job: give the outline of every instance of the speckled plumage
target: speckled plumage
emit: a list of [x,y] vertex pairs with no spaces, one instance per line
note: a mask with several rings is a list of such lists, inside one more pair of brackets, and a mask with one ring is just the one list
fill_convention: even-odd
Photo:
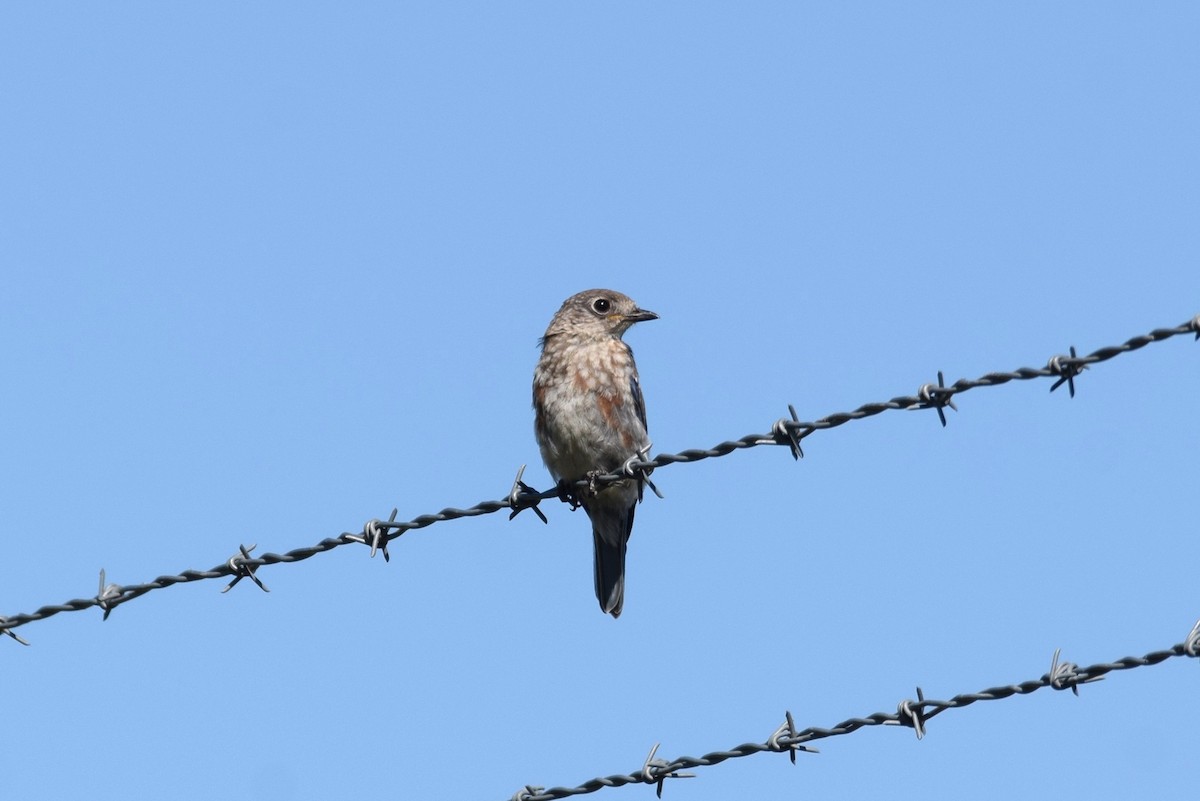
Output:
[[[627,296],[610,290],[596,289],[582,292],[567,299],[552,320],[542,340],[542,354],[534,373],[533,398],[536,437],[546,466],[557,481],[575,482],[594,471],[613,472],[648,444],[645,409],[632,350],[620,338],[635,322],[656,319],[658,315],[641,309]],[[603,611],[618,617],[623,607],[625,554],[640,491],[635,479],[615,483],[593,494],[585,493],[579,498],[593,525],[596,594]]]

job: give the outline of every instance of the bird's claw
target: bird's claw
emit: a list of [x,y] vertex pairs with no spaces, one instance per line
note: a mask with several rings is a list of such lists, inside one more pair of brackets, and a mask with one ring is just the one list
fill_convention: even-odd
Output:
[[582,505],[580,495],[576,492],[572,483],[565,480],[560,480],[556,487],[559,499],[564,502],[569,504],[572,512]]

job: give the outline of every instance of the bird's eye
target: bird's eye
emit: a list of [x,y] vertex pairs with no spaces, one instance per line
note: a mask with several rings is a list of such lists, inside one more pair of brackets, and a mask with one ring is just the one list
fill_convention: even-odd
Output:
[[611,302],[609,299],[601,297],[594,300],[592,304],[592,307],[595,312],[602,314],[609,312],[611,308]]

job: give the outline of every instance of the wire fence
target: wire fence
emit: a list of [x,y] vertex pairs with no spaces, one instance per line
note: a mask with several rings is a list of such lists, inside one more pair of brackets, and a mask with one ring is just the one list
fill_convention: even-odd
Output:
[[906,699],[899,704],[895,713],[878,712],[865,717],[850,718],[829,728],[815,727],[797,730],[792,713],[786,711],[784,722],[763,742],[744,743],[728,750],[714,751],[699,757],[682,756],[670,761],[656,758],[658,744],[653,747],[640,768],[630,773],[595,778],[574,787],[552,787],[526,786],[510,797],[512,801],[550,801],[630,784],[653,784],[660,799],[666,779],[694,777],[686,771],[764,752],[787,753],[795,765],[797,752],[816,753],[817,749],[807,744],[826,738],[850,734],[864,727],[883,725],[898,725],[912,728],[919,739],[924,736],[926,722],[948,709],[963,708],[979,701],[990,701],[1028,694],[1047,687],[1059,690],[1069,689],[1077,695],[1079,685],[1101,680],[1107,673],[1158,664],[1175,656],[1200,656],[1200,622],[1197,622],[1182,643],[1138,657],[1125,657],[1109,663],[1100,663],[1081,668],[1072,663],[1059,660],[1059,651],[1054,652],[1049,672],[1037,679],[957,695],[945,701],[925,699],[921,688],[916,688],[917,700]]
[[1200,341],[1200,315],[1171,328],[1159,328],[1116,345],[1101,348],[1085,356],[1078,356],[1072,345],[1069,355],[1054,355],[1043,368],[1024,367],[1008,372],[992,372],[975,379],[960,379],[947,387],[940,371],[937,384],[925,383],[915,395],[899,396],[887,401],[865,404],[852,411],[834,413],[814,421],[800,421],[793,406],[788,406],[790,417],[778,420],[768,433],[748,435],[709,447],[648,457],[649,448],[626,462],[619,472],[591,476],[574,486],[538,491],[522,482],[524,465],[518,471],[507,496],[465,508],[450,507],[406,521],[396,521],[397,508],[387,520],[369,520],[360,532],[349,532],[279,554],[271,552],[252,557],[256,545],[240,545],[238,551],[225,562],[207,570],[190,569],[134,585],[107,583],[102,569],[97,595],[43,606],[32,612],[0,616],[0,632],[28,646],[13,629],[66,612],[78,612],[98,606],[107,618],[115,608],[153,591],[184,583],[233,577],[223,593],[247,577],[264,591],[269,591],[256,572],[260,567],[298,562],[349,544],[368,544],[372,558],[378,550],[389,561],[388,544],[409,531],[446,521],[510,510],[510,520],[525,509],[531,509],[545,522],[549,522],[538,505],[549,498],[575,503],[574,492],[586,488],[594,490],[636,475],[647,479],[653,469],[727,455],[735,451],[766,445],[789,447],[795,459],[803,457],[801,441],[812,434],[893,410],[935,409],[942,425],[946,426],[945,407],[955,409],[954,396],[972,389],[1002,385],[1015,380],[1055,378],[1051,392],[1066,383],[1072,398],[1075,392],[1075,379],[1088,367],[1152,344],[1192,332]]
[[[522,482],[524,465],[518,471],[507,496],[465,508],[450,507],[406,521],[397,521],[395,508],[387,520],[372,519],[358,532],[347,532],[283,553],[251,554],[257,545],[240,545],[237,552],[225,562],[207,570],[187,570],[133,586],[108,583],[102,568],[97,595],[43,606],[33,612],[0,617],[0,631],[25,646],[29,643],[15,632],[16,628],[60,614],[100,607],[106,620],[115,608],[155,590],[201,580],[231,578],[222,593],[248,578],[264,591],[269,591],[257,573],[260,567],[298,562],[351,543],[368,545],[372,558],[378,551],[389,561],[388,545],[408,531],[446,521],[510,510],[509,520],[528,508],[548,523],[539,503],[552,498],[575,504],[578,490],[595,489],[636,476],[647,480],[654,469],[728,455],[735,451],[766,445],[788,447],[796,460],[803,456],[802,441],[814,433],[893,410],[933,409],[945,427],[945,408],[955,409],[954,396],[972,389],[1002,385],[1015,380],[1054,378],[1051,392],[1066,384],[1073,398],[1076,378],[1088,367],[1188,332],[1200,340],[1199,315],[1172,328],[1160,328],[1080,357],[1072,346],[1068,355],[1053,356],[1042,369],[1025,367],[1008,372],[994,372],[946,385],[941,371],[936,384],[926,383],[913,395],[899,396],[807,422],[799,419],[793,406],[788,405],[789,417],[778,420],[766,434],[751,434],[707,448],[649,456],[649,448],[627,461],[618,472],[591,476],[573,485],[539,492]],[[830,728],[812,727],[797,731],[791,712],[764,743],[748,743],[696,757],[682,756],[670,761],[658,758],[656,744],[638,771],[595,778],[574,787],[525,787],[512,796],[512,801],[548,801],[628,784],[654,784],[660,797],[666,779],[691,776],[685,771],[763,752],[788,753],[794,763],[799,752],[816,752],[809,743],[876,725],[900,725],[912,728],[920,739],[929,720],[945,711],[983,701],[1027,694],[1046,687],[1078,693],[1078,685],[1102,679],[1109,672],[1158,664],[1174,656],[1200,656],[1200,621],[1182,642],[1167,649],[1081,668],[1054,655],[1050,671],[1038,679],[957,695],[945,701],[925,699],[919,687],[916,700],[901,701],[895,713],[880,713],[846,720]]]

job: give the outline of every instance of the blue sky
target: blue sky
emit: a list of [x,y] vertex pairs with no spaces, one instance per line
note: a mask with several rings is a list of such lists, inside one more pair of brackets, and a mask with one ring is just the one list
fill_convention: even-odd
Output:
[[[246,4],[12,4],[0,12],[0,362],[5,440],[0,463],[0,615],[94,594],[99,570],[121,585],[223,562],[243,543],[278,553],[354,529],[398,506],[401,519],[504,496],[519,465],[536,488],[550,485],[533,440],[529,386],[540,334],[564,297],[591,286],[613,287],[662,315],[626,335],[637,354],[655,451],[679,451],[769,429],[791,402],[806,420],[914,391],[942,369],[949,380],[1044,363],[1073,344],[1083,353],[1200,314],[1200,10],[1188,3],[772,4],[620,3]],[[1198,344],[1179,336],[1087,371],[1073,400],[1039,380],[968,392],[943,431],[933,413],[891,413],[811,436],[797,465],[784,448],[763,448],[655,473],[666,500],[645,500],[630,545],[625,613],[614,622],[595,607],[587,519],[547,502],[550,524],[499,514],[433,526],[392,543],[390,564],[353,546],[259,573],[271,592],[209,581],[153,592],[114,611],[71,613],[20,628],[31,648],[0,637],[6,700],[0,743],[6,797],[37,799],[162,792],[184,799],[507,798],[524,785],[569,785],[638,768],[654,742],[666,758],[766,740],[789,708],[802,728],[893,709],[920,685],[932,699],[1041,676],[1055,650],[1083,665],[1180,643],[1200,614],[1195,581]],[[1179,658],[1083,687],[1079,698],[1049,691],[942,714],[919,743],[909,729],[872,729],[822,742],[820,756],[760,755],[723,764],[664,788],[673,801],[745,796],[962,798],[1154,796],[1186,789],[1200,715],[1195,664]],[[597,797],[650,798],[651,787],[625,787]]]

